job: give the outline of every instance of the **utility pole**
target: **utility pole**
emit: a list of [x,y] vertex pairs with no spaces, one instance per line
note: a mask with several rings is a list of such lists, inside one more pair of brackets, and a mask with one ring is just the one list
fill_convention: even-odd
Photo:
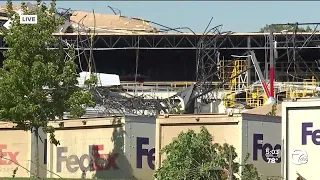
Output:
[[273,32],[272,26],[270,29],[269,39],[270,43],[270,68],[269,72],[270,72],[269,78],[271,79],[269,79],[270,85],[270,95],[273,99],[274,97],[274,68],[275,70],[274,63],[274,47],[275,49],[274,45]]
[[[247,60],[247,70],[248,68],[247,74],[248,78],[247,79],[247,86],[251,85],[251,67],[250,69],[251,65],[251,59],[248,55]],[[251,38],[249,35],[247,38],[247,46],[248,50],[251,50]]]

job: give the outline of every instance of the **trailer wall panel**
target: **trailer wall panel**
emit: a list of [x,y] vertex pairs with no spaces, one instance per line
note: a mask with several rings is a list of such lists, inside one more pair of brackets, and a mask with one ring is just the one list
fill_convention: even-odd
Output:
[[[165,158],[165,154],[161,154],[158,150],[171,143],[174,138],[177,138],[180,132],[185,132],[189,129],[199,132],[201,126],[205,126],[213,136],[213,141],[220,144],[227,143],[234,146],[238,155],[237,163],[238,162],[242,164],[248,152],[250,156],[248,163],[253,163],[258,168],[258,172],[262,175],[262,179],[266,179],[269,177],[280,177],[281,173],[280,169],[281,139],[281,117],[246,114],[235,114],[231,116],[220,114],[216,114],[206,115],[200,114],[198,115],[174,115],[167,117],[160,117],[157,119],[156,130],[156,168],[159,168]],[[277,155],[276,157],[265,155],[265,151],[266,147],[272,148],[268,151],[269,155],[271,152]],[[278,150],[275,153],[274,149]]]
[[[152,160],[152,154],[144,154],[138,151],[138,144],[140,148],[151,149],[154,147],[154,142],[155,118],[135,117],[116,117],[112,118],[105,118],[89,119],[71,120],[63,121],[63,127],[60,121],[52,124],[56,129],[55,136],[60,141],[60,145],[56,146],[48,143],[48,160],[47,164],[48,168],[52,173],[48,172],[47,177],[58,178],[58,177],[67,178],[83,178],[116,179],[131,179],[146,180],[152,179],[153,169],[149,167],[148,160]],[[137,138],[145,139],[149,139],[149,148],[147,142],[138,143]],[[137,161],[140,156],[142,167],[138,166]],[[138,157],[137,153],[142,154]]]
[[173,139],[177,137],[182,131],[186,132],[191,129],[198,133],[201,126],[205,126],[208,130],[213,136],[213,142],[218,143],[228,143],[232,145],[236,148],[238,154],[240,149],[240,144],[239,144],[241,136],[239,136],[241,132],[239,126],[240,116],[229,117],[224,115],[199,115],[189,116],[183,115],[181,116],[170,116],[169,118],[161,117],[157,119],[156,130],[157,128],[156,141],[156,167],[158,168],[161,166],[161,162],[165,159],[165,154],[160,154],[159,149],[161,149],[172,142]]
[[[14,169],[18,168],[18,170],[16,174],[17,177],[29,177],[31,173],[27,172],[30,171],[30,149],[31,151],[30,144],[30,131],[29,133],[25,131],[17,130],[12,131],[6,130],[0,130],[0,151],[2,152],[3,158],[0,159],[0,177],[12,177]],[[28,169],[28,171],[23,169],[16,164],[13,162],[15,162]]]
[[132,173],[135,179],[140,180],[148,180],[153,179],[153,175],[155,167],[155,125],[155,119],[151,120],[148,117],[147,121],[136,121],[131,117],[130,121],[126,121],[126,127],[127,131],[125,132],[130,132],[131,136],[127,136],[129,140],[126,143],[126,153],[131,165],[132,169]]
[[299,173],[304,179],[319,179],[317,174],[315,170],[320,159],[319,156],[319,149],[318,147],[320,144],[319,136],[320,132],[320,121],[317,119],[320,115],[320,99],[314,100],[303,100],[295,102],[283,102],[282,114],[283,121],[282,128],[282,136],[284,149],[283,153],[282,174],[285,180],[296,179]]
[[250,155],[248,162],[254,164],[257,169],[262,176],[262,179],[275,178],[279,178],[281,175],[281,117],[259,115],[243,114],[243,131],[242,138],[243,136],[242,146],[243,156],[242,158],[243,160],[248,152]]

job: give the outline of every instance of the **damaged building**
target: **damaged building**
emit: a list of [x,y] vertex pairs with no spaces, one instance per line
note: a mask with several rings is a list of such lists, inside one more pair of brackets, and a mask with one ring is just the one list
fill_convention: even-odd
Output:
[[[239,101],[247,107],[254,107],[263,105],[266,101],[265,93],[260,83],[261,75],[268,81],[270,77],[270,48],[269,33],[237,33],[229,31],[222,31],[222,26],[215,26],[205,32],[197,33],[185,27],[170,27],[148,20],[124,16],[117,14],[105,14],[94,12],[59,10],[56,16],[65,16],[66,22],[54,35],[77,48],[79,71],[88,71],[88,63],[89,57],[94,57],[93,72],[115,74],[120,76],[121,83],[126,91],[136,95],[147,94],[153,97],[166,98],[171,97],[187,87],[193,86],[188,94],[189,100],[182,101],[194,101],[198,98],[198,113],[205,105],[206,112],[225,112],[225,107],[236,107]],[[292,32],[274,32],[272,38],[276,45],[277,56],[275,66],[275,96],[284,99],[298,96],[314,96],[316,91],[308,89],[303,93],[302,83],[310,81],[313,88],[320,74],[317,63],[320,58],[318,51],[320,44],[320,33]],[[253,51],[261,72],[259,76],[247,55],[249,50]],[[5,7],[0,7],[0,19],[3,24],[8,20],[4,11]],[[287,85],[287,82],[297,82],[301,84]],[[2,49],[7,49],[6,45],[1,41]],[[207,92],[213,91],[217,92],[209,96]],[[292,53],[296,57],[293,64]],[[1,55],[0,62],[4,59]],[[20,7],[14,7],[15,11]],[[29,9],[33,6],[28,4]]]

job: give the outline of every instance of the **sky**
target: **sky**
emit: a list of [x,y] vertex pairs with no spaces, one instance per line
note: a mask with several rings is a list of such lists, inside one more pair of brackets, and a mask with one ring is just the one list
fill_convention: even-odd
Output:
[[[114,13],[106,6],[110,6],[121,10],[121,16],[138,17],[144,19],[153,21],[167,26],[172,28],[183,27],[188,27],[197,32],[203,32],[212,17],[213,17],[212,26],[223,24],[223,31],[244,32],[252,32],[257,31],[266,24],[278,23],[313,22],[320,22],[320,11],[318,10],[320,6],[320,1],[63,1],[61,0],[56,2],[58,7],[69,8],[76,10],[94,11],[100,13]],[[0,2],[1,5],[6,3],[4,2]],[[15,3],[19,3],[19,1],[14,1]]]

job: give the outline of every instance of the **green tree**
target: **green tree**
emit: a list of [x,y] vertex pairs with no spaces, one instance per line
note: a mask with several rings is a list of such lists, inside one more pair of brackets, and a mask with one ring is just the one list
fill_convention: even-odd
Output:
[[[69,48],[66,52],[63,48],[63,43],[52,35],[64,21],[64,18],[55,19],[56,7],[56,2],[52,0],[49,9],[42,1],[37,1],[37,7],[33,10],[28,9],[25,3],[20,4],[24,14],[36,14],[38,18],[37,24],[19,24],[19,15],[13,11],[11,1],[7,1],[7,9],[8,17],[12,17],[12,22],[9,29],[3,31],[4,39],[10,49],[4,53],[6,59],[3,61],[3,66],[0,70],[0,116],[1,120],[16,123],[16,128],[27,131],[32,131],[38,137],[39,135],[39,128],[43,128],[44,132],[50,134],[51,143],[56,145],[60,142],[54,138],[54,128],[48,125],[49,121],[57,119],[62,119],[64,112],[70,112],[73,116],[78,117],[84,114],[84,107],[94,105],[91,94],[87,91],[81,90],[77,87],[77,66],[74,61],[75,59],[75,52],[73,48]],[[36,175],[39,176],[39,164],[38,147],[39,141],[36,137]]]
[[277,103],[274,103],[272,106],[271,111],[265,115],[273,116],[277,116]]
[[[294,25],[268,25],[268,23],[265,27],[261,28],[259,32],[269,32],[269,29],[272,28],[273,30],[273,32],[280,32],[284,30],[286,30],[290,32],[294,32],[296,26]],[[305,28],[300,26],[300,28],[298,25],[297,32],[312,32],[313,30],[310,26],[306,26]]]
[[[166,155],[166,157],[162,163],[161,167],[155,172],[154,177],[158,180],[179,180],[183,179],[187,180],[191,179],[196,180],[222,180],[231,178],[236,179],[235,174],[239,173],[240,164],[235,161],[237,154],[234,147],[227,144],[220,145],[216,143],[212,143],[213,138],[205,127],[201,127],[200,133],[196,133],[192,130],[189,130],[185,133],[183,132],[179,134],[178,138],[174,140],[168,145],[161,149],[161,153]],[[252,165],[245,164],[243,175],[246,180],[250,180],[246,177],[252,177],[252,180],[259,180],[260,178],[256,170]]]
[[259,175],[256,167],[252,164],[248,164],[247,162],[250,156],[251,155],[247,154],[244,160],[244,162],[242,166],[243,167],[241,175],[241,180],[259,180],[261,179]]

